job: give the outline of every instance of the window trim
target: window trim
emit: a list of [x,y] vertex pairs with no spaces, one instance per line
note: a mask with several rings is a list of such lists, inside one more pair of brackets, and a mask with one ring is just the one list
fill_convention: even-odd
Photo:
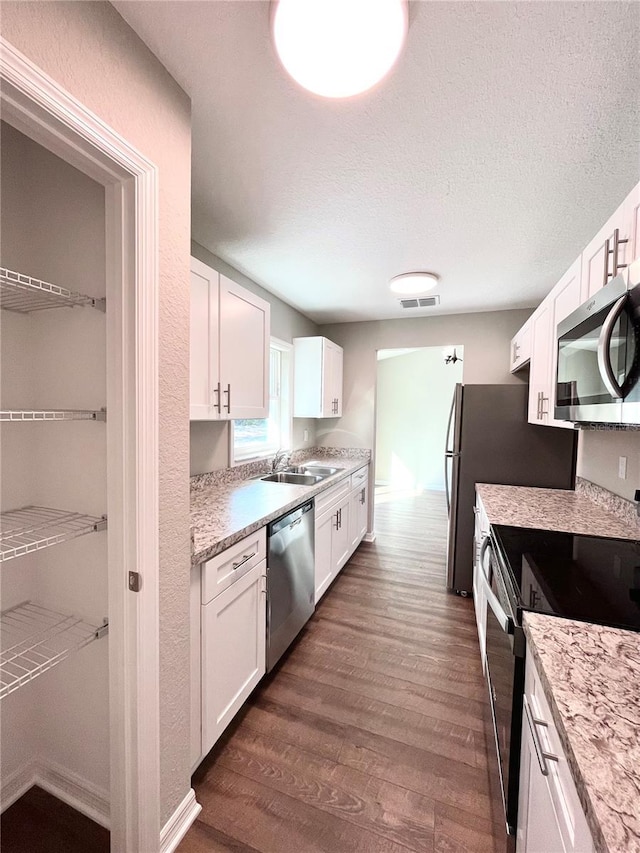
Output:
[[[286,354],[288,365],[281,367],[281,381],[286,379],[288,387],[287,392],[289,403],[289,411],[286,420],[287,440],[285,445],[290,445],[292,441],[293,429],[293,352],[294,348],[292,343],[275,337],[270,337],[269,350],[274,349]],[[236,459],[235,452],[235,420],[230,420],[228,457],[230,468],[271,457],[280,447],[271,447],[262,452],[251,453]]]

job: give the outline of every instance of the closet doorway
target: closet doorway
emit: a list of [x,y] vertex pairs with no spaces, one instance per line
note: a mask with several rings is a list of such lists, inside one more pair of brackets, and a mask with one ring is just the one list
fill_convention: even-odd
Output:
[[[155,167],[3,39],[0,45],[0,103],[6,140],[9,189],[2,206],[3,245],[12,266],[0,259],[0,321],[3,325],[2,393],[2,588],[3,652],[2,671],[2,809],[36,783],[110,829],[113,853],[160,850],[159,781],[157,322],[157,177]],[[85,222],[75,209],[63,210],[75,200],[88,208]],[[22,157],[43,179],[18,169]],[[93,245],[82,245],[83,234]]]
[[375,457],[376,504],[427,491],[441,492],[444,503],[444,458],[447,424],[456,383],[462,381],[464,349],[461,345],[383,349],[377,351]]

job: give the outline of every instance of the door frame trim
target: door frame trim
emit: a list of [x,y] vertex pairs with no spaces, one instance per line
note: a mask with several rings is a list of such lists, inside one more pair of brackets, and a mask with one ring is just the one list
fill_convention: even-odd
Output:
[[[0,104],[4,120],[105,187],[107,279],[107,400],[108,514],[110,753],[111,849],[123,853],[160,849],[159,657],[158,343],[158,172],[156,166],[2,37],[0,37]],[[128,571],[138,571],[144,580],[140,594],[127,590]]]

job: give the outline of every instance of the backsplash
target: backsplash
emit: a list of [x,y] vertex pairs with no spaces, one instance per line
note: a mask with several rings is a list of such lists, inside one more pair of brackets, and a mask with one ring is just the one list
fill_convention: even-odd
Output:
[[637,526],[640,537],[640,518],[637,513],[636,504],[632,501],[627,500],[595,483],[578,476],[576,479],[576,492],[583,494],[592,501],[623,520],[626,523]]
[[[629,501],[633,501],[635,490],[640,488],[640,430],[622,430],[600,424],[601,428],[581,430],[579,434],[577,470],[578,476],[609,491]],[[618,476],[619,460],[621,456],[627,459],[626,479],[622,479]]]

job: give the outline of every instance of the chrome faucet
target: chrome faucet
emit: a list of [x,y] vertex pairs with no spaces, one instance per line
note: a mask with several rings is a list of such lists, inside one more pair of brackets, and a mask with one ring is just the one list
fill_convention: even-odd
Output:
[[274,455],[271,465],[271,472],[274,473],[288,466],[290,461],[291,452],[280,448]]

